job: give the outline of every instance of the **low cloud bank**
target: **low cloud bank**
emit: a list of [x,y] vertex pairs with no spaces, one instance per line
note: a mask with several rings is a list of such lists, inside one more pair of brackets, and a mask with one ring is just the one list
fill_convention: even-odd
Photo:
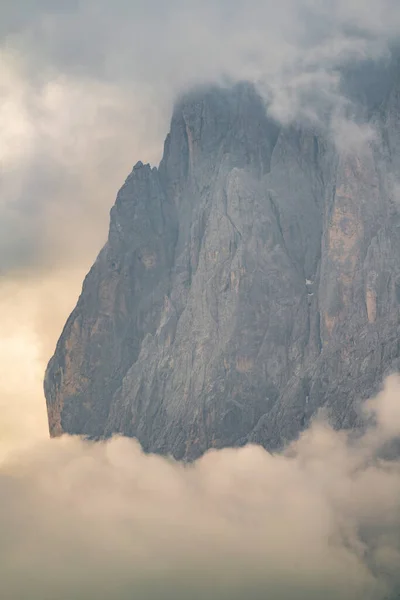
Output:
[[184,466],[166,458],[144,455],[135,440],[116,438],[105,443],[89,443],[70,437],[40,443],[3,462],[0,472],[0,572],[2,596],[8,600],[124,599],[199,598],[206,599],[280,598],[376,600],[391,598],[400,584],[400,460],[391,458],[389,450],[400,434],[400,376],[391,376],[379,397],[365,404],[369,426],[361,436],[335,431],[320,419],[282,454],[272,456],[257,446],[210,452],[192,466]]

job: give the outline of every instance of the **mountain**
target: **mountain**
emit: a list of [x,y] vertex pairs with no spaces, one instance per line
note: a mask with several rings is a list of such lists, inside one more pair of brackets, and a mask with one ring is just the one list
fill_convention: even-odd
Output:
[[[400,73],[397,64],[376,69],[367,63],[343,74],[342,88],[351,100],[353,121],[333,136],[333,127],[300,122],[285,127],[275,122],[253,85],[244,82],[230,87],[202,87],[187,94],[177,101],[159,169],[138,162],[122,186],[111,212],[109,238],[87,276],[78,303],[67,322],[44,378],[51,436],[81,434],[96,439],[117,433],[137,437],[146,451],[173,455],[178,459],[193,460],[208,449],[254,442],[274,451],[299,434],[320,407],[326,407],[336,427],[357,427],[360,422],[357,401],[375,394],[386,374],[400,368]],[[359,126],[374,132],[363,144],[350,143]]]

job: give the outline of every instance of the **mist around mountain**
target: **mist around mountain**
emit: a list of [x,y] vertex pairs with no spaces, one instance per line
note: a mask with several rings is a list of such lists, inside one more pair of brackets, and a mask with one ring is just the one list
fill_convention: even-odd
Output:
[[121,437],[103,442],[89,442],[70,435],[40,443],[0,465],[0,490],[2,502],[0,513],[0,571],[2,596],[8,600],[129,600],[153,600],[170,599],[219,600],[266,599],[390,600],[398,598],[400,553],[400,462],[392,451],[400,435],[400,377],[389,378],[378,397],[364,404],[365,433],[356,437],[349,432],[335,431],[321,417],[282,453],[270,454],[258,445],[210,451],[191,465],[144,453],[136,440]]
[[[279,599],[386,600],[398,597],[400,556],[399,377],[387,378],[383,392],[368,402],[368,389],[379,390],[385,374],[397,370],[398,62],[392,47],[400,32],[399,0],[112,0],[21,0],[0,5],[0,597],[6,600],[152,600],[190,598],[205,600]],[[41,388],[45,365],[75,304],[84,277],[107,238],[108,214],[118,188],[138,159],[112,210],[109,240],[94,265],[48,369],[47,390],[52,439],[48,439],[46,405]],[[59,435],[65,430],[86,432],[83,436]],[[112,436],[114,430],[134,437]]]
[[359,402],[376,394],[386,376],[399,369],[400,228],[399,198],[400,156],[400,73],[397,51],[390,58],[351,64],[337,73],[341,83],[334,98],[310,106],[310,113],[287,125],[279,121],[265,91],[245,82],[229,86],[201,86],[177,100],[159,168],[137,163],[126,180],[112,209],[108,240],[86,278],[78,304],[68,320],[46,374],[45,386],[51,435],[66,433],[97,439],[119,434],[137,438],[145,451],[171,455],[178,459],[195,459],[209,449],[257,443],[269,450],[281,449],[305,428],[322,407],[336,428],[360,428]]

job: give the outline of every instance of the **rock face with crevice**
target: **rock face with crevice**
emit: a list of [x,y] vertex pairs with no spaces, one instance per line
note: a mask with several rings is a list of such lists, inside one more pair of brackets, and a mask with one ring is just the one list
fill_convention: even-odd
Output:
[[300,125],[281,127],[269,117],[264,103],[251,84],[197,90],[183,97],[176,105],[159,169],[138,163],[119,192],[112,213],[108,240],[85,280],[81,296],[64,329],[46,374],[45,385],[51,436],[65,432],[99,438],[116,433],[137,437],[146,451],[170,454],[179,459],[194,459],[208,449],[254,442],[275,450],[296,436],[320,407],[326,406],[336,427],[357,426],[357,400],[369,397],[378,389],[385,374],[400,367],[400,185],[400,78],[392,78],[374,102],[362,99],[364,123],[373,129],[375,137],[357,146],[334,143],[332,132]]

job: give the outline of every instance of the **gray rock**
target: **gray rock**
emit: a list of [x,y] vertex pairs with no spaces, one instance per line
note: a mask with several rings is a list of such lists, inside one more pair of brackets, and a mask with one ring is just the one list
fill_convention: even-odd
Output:
[[400,367],[400,206],[400,78],[385,79],[386,93],[361,107],[360,114],[376,128],[376,138],[358,151],[338,151],[327,131],[301,126],[280,127],[268,116],[266,107],[252,85],[243,83],[228,89],[214,87],[196,90],[178,100],[159,169],[137,163],[123,186],[112,209],[109,239],[85,280],[81,296],[64,329],[46,373],[45,386],[51,436],[65,432],[99,438],[118,433],[137,437],[146,451],[170,454],[179,459],[194,459],[208,449],[256,441],[272,451],[297,436],[320,407],[326,406],[336,427],[356,427],[359,423],[358,401],[367,398],[380,387],[384,375]]

